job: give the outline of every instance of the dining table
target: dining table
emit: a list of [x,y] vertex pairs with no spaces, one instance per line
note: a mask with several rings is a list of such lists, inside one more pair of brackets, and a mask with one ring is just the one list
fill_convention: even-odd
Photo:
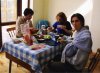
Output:
[[[52,40],[47,42],[47,41],[44,43],[39,43],[33,42],[33,44],[29,46],[30,45],[28,45],[24,42],[20,41],[22,42],[16,43],[11,40],[12,41],[8,41],[4,43],[3,44],[1,50],[2,52],[6,52],[6,57],[10,60],[9,65],[9,73],[11,73],[11,71],[12,61],[25,68],[29,70],[30,70],[31,73],[35,72],[36,73],[42,73],[43,68],[47,65],[49,61],[53,59],[57,54],[61,53],[61,50],[63,50],[63,47],[65,47],[60,44]],[[41,45],[45,46],[38,49],[34,49],[34,47],[32,47],[34,44],[39,45],[37,46]],[[51,46],[50,44],[49,44],[47,43],[51,43]],[[54,43],[52,44],[51,42],[52,42]]]

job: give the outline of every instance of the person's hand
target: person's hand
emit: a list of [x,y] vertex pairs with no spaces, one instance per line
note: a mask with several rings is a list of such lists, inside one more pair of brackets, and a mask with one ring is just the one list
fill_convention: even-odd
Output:
[[61,43],[65,43],[65,40],[61,37],[60,37],[56,40]]
[[58,25],[57,28],[66,29],[66,26],[62,25]]
[[34,34],[38,32],[38,29],[32,28],[30,28],[31,35],[32,34]]
[[66,29],[66,26],[62,25],[62,29]]
[[49,27],[48,26],[47,31],[51,32],[53,30],[52,27]]

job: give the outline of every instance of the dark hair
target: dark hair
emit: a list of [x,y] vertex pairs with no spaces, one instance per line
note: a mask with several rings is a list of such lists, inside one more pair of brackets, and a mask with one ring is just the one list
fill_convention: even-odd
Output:
[[59,16],[61,18],[60,21],[61,23],[65,23],[67,20],[67,19],[66,15],[62,12],[58,13],[57,16]]
[[24,11],[24,15],[26,16],[30,14],[33,15],[34,13],[34,11],[32,9],[28,8],[27,7]]
[[85,24],[85,20],[83,16],[84,15],[79,14],[81,13],[75,13],[77,14],[73,14],[71,17],[71,23],[73,18],[73,17],[77,17],[80,21],[82,26],[86,25]]
[[89,26],[87,25],[83,26],[89,30]]

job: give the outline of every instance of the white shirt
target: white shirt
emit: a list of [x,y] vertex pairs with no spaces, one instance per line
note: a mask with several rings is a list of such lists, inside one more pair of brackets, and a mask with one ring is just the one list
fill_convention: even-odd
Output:
[[31,20],[27,20],[27,22],[24,17],[25,16],[19,16],[16,22],[16,36],[18,37],[22,37],[23,35],[21,31],[21,25],[24,24],[29,24],[30,27],[33,27],[32,22]]

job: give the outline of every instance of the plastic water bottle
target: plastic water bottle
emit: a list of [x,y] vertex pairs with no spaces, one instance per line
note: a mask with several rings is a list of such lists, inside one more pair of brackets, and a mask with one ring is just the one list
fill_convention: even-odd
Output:
[[42,34],[45,34],[43,35],[47,34],[47,30],[45,26],[46,25],[42,25],[41,27],[42,31]]
[[43,25],[42,24],[41,29],[45,29],[45,25]]

